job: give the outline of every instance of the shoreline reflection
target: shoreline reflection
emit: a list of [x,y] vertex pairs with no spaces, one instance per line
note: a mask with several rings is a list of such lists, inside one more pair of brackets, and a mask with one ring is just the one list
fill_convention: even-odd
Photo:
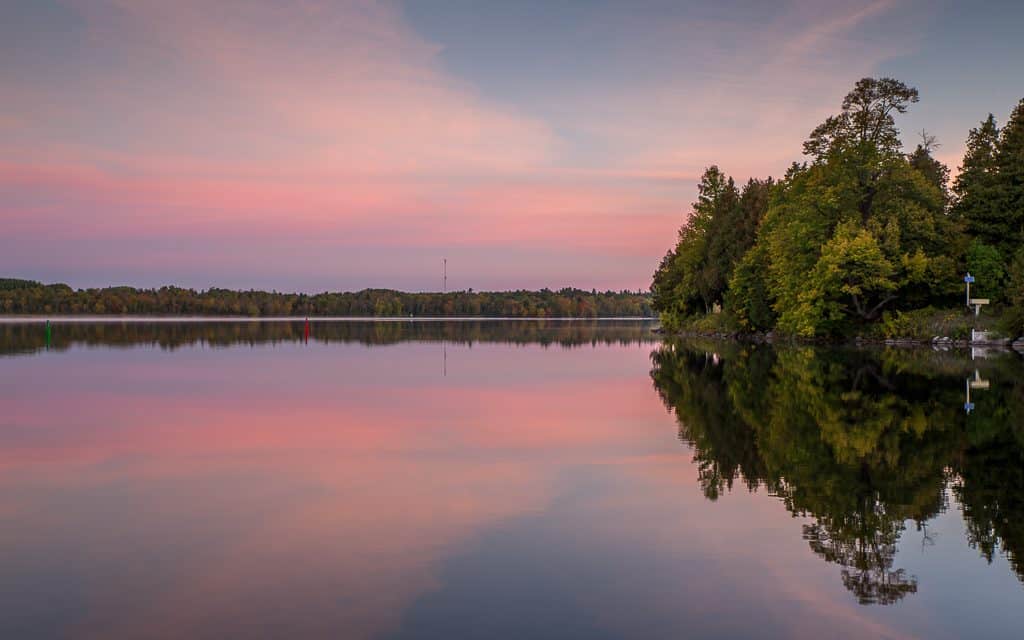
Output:
[[[918,591],[918,579],[899,566],[896,547],[908,525],[927,535],[927,524],[949,508],[950,494],[955,497],[967,525],[967,542],[990,562],[996,553],[1005,554],[1019,580],[1024,581],[1024,385],[1018,355],[1009,353],[978,362],[935,351],[780,348],[695,341],[669,341],[652,353],[651,379],[665,406],[676,415],[680,439],[692,449],[702,491],[709,501],[720,500],[737,485],[778,497],[792,515],[813,518],[802,534],[813,554],[839,567],[842,583],[861,604],[891,605]],[[977,397],[970,414],[964,414],[964,378],[980,379],[981,372],[989,379],[984,397]]]
[[57,322],[45,326],[40,322],[0,323],[0,355],[27,355],[43,350],[62,351],[77,346],[127,347],[148,346],[170,349],[191,346],[225,347],[235,345],[246,345],[289,343],[356,343],[364,345],[385,345],[406,342],[445,342],[468,345],[476,343],[534,344],[573,347],[588,345],[633,345],[658,342],[661,338],[651,331],[657,322],[648,319],[602,320],[450,320],[428,321],[382,320],[331,321],[312,319],[308,336],[304,320],[266,322],[262,321],[190,321],[186,322],[144,321],[91,323],[87,322]]

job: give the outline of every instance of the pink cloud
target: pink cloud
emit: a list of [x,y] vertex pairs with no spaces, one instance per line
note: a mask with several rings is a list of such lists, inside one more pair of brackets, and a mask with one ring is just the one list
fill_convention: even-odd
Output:
[[[166,280],[182,276],[176,264],[208,268],[213,282],[228,268],[252,274],[245,286],[284,286],[267,275],[307,250],[311,283],[343,271],[362,284],[387,285],[367,275],[404,273],[415,288],[431,288],[434,279],[418,281],[419,261],[453,249],[478,252],[464,267],[479,275],[475,288],[567,284],[643,288],[689,206],[696,178],[707,164],[716,163],[739,178],[781,172],[799,153],[800,140],[854,80],[899,50],[885,45],[846,55],[859,46],[845,39],[850,30],[888,10],[889,2],[781,10],[778,18],[752,32],[749,25],[704,19],[653,25],[613,10],[581,28],[624,29],[671,63],[647,69],[616,91],[595,82],[578,91],[555,88],[529,105],[498,102],[447,71],[440,46],[415,32],[394,3],[309,1],[297,6],[268,2],[178,2],[101,0],[74,4],[86,24],[85,41],[105,61],[62,83],[45,81],[4,88],[0,131],[6,131],[0,173],[6,239],[0,239],[0,270],[24,272],[41,268],[75,284],[77,275],[105,265],[130,281],[143,266]],[[558,130],[567,126],[599,141],[606,154],[592,159],[581,155]],[[545,115],[545,104],[555,104],[570,123]],[[45,263],[29,247],[47,247],[55,256]],[[525,266],[529,254],[544,254]],[[250,255],[238,256],[247,241]]]
[[[325,240],[309,234],[335,234],[329,238],[337,247],[362,243],[413,246],[430,240],[450,246],[495,247],[515,244],[537,248],[607,251],[613,254],[648,255],[659,250],[681,220],[677,204],[668,198],[648,195],[631,184],[611,183],[586,184],[548,179],[543,183],[510,179],[500,183],[475,181],[460,190],[434,182],[335,183],[229,179],[185,179],[159,176],[127,177],[88,166],[28,166],[0,164],[0,189],[46,193],[45,200],[76,204],[47,210],[46,206],[7,211],[8,228],[25,233],[55,232],[88,238],[131,237],[141,234],[193,234],[209,240],[227,236],[307,238],[312,247]],[[91,213],[83,216],[79,207]]]

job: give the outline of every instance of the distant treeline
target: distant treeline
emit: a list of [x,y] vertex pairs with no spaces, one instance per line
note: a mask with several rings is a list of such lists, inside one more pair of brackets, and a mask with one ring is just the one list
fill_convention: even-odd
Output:
[[933,156],[937,140],[922,131],[920,142],[910,154],[904,150],[894,118],[919,100],[917,90],[891,78],[865,78],[844,98],[840,111],[813,129],[803,146],[806,161],[793,163],[782,179],[751,180],[741,187],[715,165],[703,174],[692,212],[653,278],[654,305],[668,329],[686,326],[748,331],[771,331],[805,337],[851,336],[889,325],[895,330],[940,308],[966,308],[963,278],[968,271],[976,278],[971,297],[988,298],[1001,312],[1007,332],[1024,333],[1024,99],[1015,107],[1002,129],[991,114],[967,134],[966,155],[950,187],[950,170]]
[[491,292],[410,293],[384,289],[367,289],[362,291],[312,294],[267,292],[254,290],[240,291],[216,288],[198,290],[167,286],[156,289],[140,289],[129,287],[74,289],[65,284],[45,285],[36,281],[16,279],[0,279],[0,314],[171,315],[277,317],[286,316],[415,317],[650,317],[654,315],[649,294],[640,292],[588,291],[571,288],[554,290]]
[[[353,321],[312,321],[308,341],[314,343],[355,343],[365,345],[385,345],[406,342],[442,342],[472,346],[476,343],[537,344],[545,347],[555,345],[565,348],[598,345],[626,345],[660,341],[651,330],[651,323],[628,320],[526,320],[511,322],[485,320],[415,322],[407,320]],[[213,321],[200,320],[180,322],[53,322],[49,339],[41,322],[0,323],[0,355],[30,354],[45,349],[61,351],[76,346],[133,347],[154,347],[168,350],[199,345],[216,348],[245,345],[297,343],[306,340],[304,321]]]

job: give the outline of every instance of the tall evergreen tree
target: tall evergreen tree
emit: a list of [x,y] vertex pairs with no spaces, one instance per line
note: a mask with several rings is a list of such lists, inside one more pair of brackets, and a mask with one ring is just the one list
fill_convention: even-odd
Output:
[[1024,99],[1022,99],[1013,110],[1007,123],[1000,134],[996,157],[996,164],[998,171],[998,201],[1006,227],[1006,233],[1002,240],[1002,248],[1007,249],[1003,255],[1010,255],[1024,243]]
[[711,288],[704,273],[707,262],[709,231],[720,202],[730,190],[735,190],[734,183],[714,165],[705,170],[698,187],[698,197],[684,225],[680,228],[676,246],[666,254],[654,275],[652,285],[652,305],[669,328],[676,328],[681,319],[699,312],[709,312],[713,303]]
[[999,243],[1006,231],[998,204],[997,169],[996,157],[999,140],[999,132],[994,115],[990,114],[978,127],[971,129],[967,138],[965,155],[957,177],[953,185],[955,201],[952,211],[954,216],[963,220],[969,234],[991,245]]
[[713,215],[708,228],[707,256],[701,271],[701,281],[705,297],[713,304],[721,303],[735,264],[749,245],[743,234],[741,196],[731,176],[719,194],[714,206]]
[[680,230],[678,243],[665,257],[655,274],[652,286],[653,306],[670,329],[687,316],[710,312],[715,306],[723,303],[737,264],[754,243],[757,228],[767,208],[768,196],[773,184],[772,180],[750,180],[741,191],[732,179],[715,166],[711,166],[704,173],[698,186],[698,198],[687,221]]

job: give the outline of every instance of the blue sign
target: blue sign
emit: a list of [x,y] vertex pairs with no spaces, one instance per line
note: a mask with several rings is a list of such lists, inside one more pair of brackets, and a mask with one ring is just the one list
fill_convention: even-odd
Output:
[[969,274],[967,274],[964,278],[964,282],[967,283],[973,283],[975,282],[975,278]]
[[974,403],[966,403],[965,402],[964,407],[966,413],[970,413],[975,407]]

